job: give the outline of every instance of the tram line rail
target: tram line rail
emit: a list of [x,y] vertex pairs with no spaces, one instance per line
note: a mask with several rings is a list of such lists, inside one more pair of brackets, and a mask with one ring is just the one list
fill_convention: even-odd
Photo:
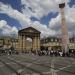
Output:
[[2,63],[12,71],[17,75],[21,75],[21,74],[17,72],[17,71],[4,61],[0,59],[1,64]]
[[[21,66],[23,67],[21,68],[25,68],[34,72],[35,73],[40,74],[38,75],[43,75],[41,72],[36,70],[24,65],[25,64],[21,64],[21,63],[11,59],[7,58],[6,59],[11,61]],[[18,75],[22,75],[19,73],[13,68],[7,64],[2,60],[0,60],[0,61],[12,70]]]
[[[28,69],[34,72],[39,74],[40,75],[45,75],[43,73],[38,71],[38,70],[33,69],[27,66],[26,66],[20,62],[19,62],[14,59],[9,58],[5,57],[4,58],[13,62],[23,67],[24,68]],[[21,74],[17,72],[17,71],[4,61],[1,59],[0,60],[3,64],[4,64],[10,69],[17,75],[21,75]],[[53,68],[53,67],[42,64],[36,62],[26,61],[24,61],[30,63],[41,66],[51,68],[55,70],[56,70],[56,68]],[[69,73],[74,74],[75,74],[75,72],[67,71],[69,70],[59,69],[57,68],[57,70]],[[65,65],[63,65],[55,64],[62,67]],[[50,64],[51,64],[51,63],[50,62]],[[72,63],[72,65],[73,65],[73,64]]]
[[[29,61],[25,60],[27,61],[23,60],[26,62],[30,63],[41,66],[51,68],[55,70],[57,70],[69,73],[74,74],[75,74],[75,72],[73,72],[66,70],[62,69],[54,68],[53,67],[42,64],[40,64],[36,62]],[[64,67],[64,65],[54,63],[56,64],[54,65],[57,65],[61,67]],[[15,59],[10,59],[11,61],[15,61],[16,63]],[[19,62],[19,64],[23,65],[24,67],[24,65]],[[67,67],[69,67],[73,65],[73,64],[69,66]],[[37,60],[36,58],[35,61]],[[26,59],[26,58],[25,57],[25,59]],[[51,64],[51,63],[50,62],[50,64]]]

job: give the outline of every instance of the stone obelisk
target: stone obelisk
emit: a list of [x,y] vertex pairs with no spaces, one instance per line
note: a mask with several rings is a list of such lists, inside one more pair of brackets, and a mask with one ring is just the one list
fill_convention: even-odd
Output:
[[61,33],[62,39],[62,50],[66,53],[69,49],[68,50],[69,46],[69,41],[68,28],[66,22],[64,9],[65,7],[65,3],[61,3],[63,4],[59,4],[60,11],[61,15],[61,27],[62,35]]

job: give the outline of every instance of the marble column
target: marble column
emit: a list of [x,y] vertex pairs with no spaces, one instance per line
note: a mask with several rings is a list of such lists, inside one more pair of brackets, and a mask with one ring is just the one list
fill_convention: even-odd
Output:
[[40,50],[40,37],[37,37],[37,50]]
[[33,45],[33,50],[37,50],[35,51],[40,50],[40,37],[37,37],[37,36],[33,38],[33,42],[32,47]]
[[26,49],[26,38],[27,37],[23,36],[23,51],[27,50]]
[[19,42],[18,46],[18,50],[20,50],[21,52],[22,48],[22,36],[19,35],[18,40],[19,38],[18,42]]
[[33,39],[33,44],[32,42],[33,48],[33,50],[36,50],[37,48],[37,42],[36,44],[37,41],[35,36]]
[[34,49],[35,44],[34,46],[34,41],[35,41],[33,37],[32,42],[32,49],[34,52],[35,47]]

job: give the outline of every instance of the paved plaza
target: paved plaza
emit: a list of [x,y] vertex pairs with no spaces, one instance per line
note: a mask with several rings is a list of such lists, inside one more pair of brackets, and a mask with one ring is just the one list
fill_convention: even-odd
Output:
[[0,75],[75,75],[75,59],[70,57],[69,58],[67,57],[55,57],[45,56],[41,56],[29,54],[20,54],[18,55],[8,55],[0,56]]

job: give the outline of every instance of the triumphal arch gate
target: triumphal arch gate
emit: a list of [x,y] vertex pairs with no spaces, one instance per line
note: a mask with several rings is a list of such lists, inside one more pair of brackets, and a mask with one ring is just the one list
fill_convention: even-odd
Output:
[[18,43],[19,41],[19,47],[18,45],[19,50],[25,52],[27,49],[26,44],[26,40],[27,38],[31,38],[32,40],[32,46],[31,50],[34,51],[40,50],[40,33],[42,32],[40,32],[34,28],[33,27],[29,27],[18,31],[18,40],[19,38]]

